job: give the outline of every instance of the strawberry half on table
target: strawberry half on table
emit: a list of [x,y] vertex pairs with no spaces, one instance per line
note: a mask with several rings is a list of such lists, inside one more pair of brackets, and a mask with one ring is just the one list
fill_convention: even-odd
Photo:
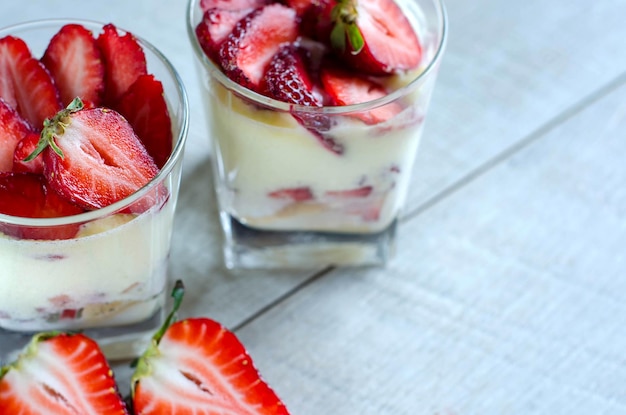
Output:
[[36,334],[25,350],[16,361],[0,369],[0,414],[35,414],[58,415],[76,414],[87,415],[121,415],[128,414],[125,404],[119,394],[111,369],[96,342],[81,334],[68,334],[56,332]]
[[184,289],[182,283],[178,281],[172,293],[174,306],[164,325],[154,336],[150,346],[139,360],[132,381],[132,399],[135,415],[159,414],[234,415],[240,414],[253,415],[288,415],[288,411],[272,389],[262,380],[249,355],[234,334],[215,321],[207,318],[187,319],[172,323],[176,312],[181,305]]

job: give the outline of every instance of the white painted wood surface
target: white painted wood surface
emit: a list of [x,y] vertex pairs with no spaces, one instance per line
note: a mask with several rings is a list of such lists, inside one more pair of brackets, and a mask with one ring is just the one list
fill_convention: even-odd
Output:
[[[191,127],[172,253],[172,276],[186,279],[190,294],[182,314],[212,316],[237,331],[263,373],[295,415],[339,414],[426,415],[626,414],[626,66],[626,2],[618,0],[583,2],[531,0],[514,5],[505,0],[447,0],[451,28],[448,46],[430,111],[412,189],[399,232],[398,256],[387,269],[345,269],[302,272],[261,272],[227,273],[220,265],[217,214],[210,186],[209,153],[193,59],[184,28],[185,2],[148,1],[2,0],[0,26],[43,17],[68,17],[112,21],[157,45],[178,69],[186,84],[192,108]],[[115,366],[122,388],[126,388],[129,370],[122,364]]]

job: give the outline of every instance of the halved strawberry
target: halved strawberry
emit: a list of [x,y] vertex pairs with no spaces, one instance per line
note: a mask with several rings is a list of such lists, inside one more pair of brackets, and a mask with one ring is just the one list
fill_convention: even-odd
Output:
[[135,37],[131,33],[127,32],[123,35],[119,34],[117,28],[112,24],[108,24],[103,27],[103,32],[97,37],[97,43],[102,54],[105,68],[105,94],[104,103],[110,106],[114,104],[128,89],[136,80],[139,76],[147,74],[147,66],[145,54]]
[[0,97],[0,172],[13,171],[14,152],[19,141],[28,134],[34,132],[33,127],[17,113],[18,112],[2,99]]
[[295,202],[300,202],[310,200],[312,200],[314,197],[309,187],[295,187],[291,188],[285,188],[273,191],[268,194],[269,198],[280,199],[284,199],[289,200]]
[[[61,197],[50,188],[43,176],[37,174],[5,172],[0,174],[0,213],[15,216],[29,218],[46,218],[70,216],[82,213],[84,210]],[[2,223],[0,227],[0,231],[8,235],[21,239],[42,239],[46,240],[65,239],[74,237],[78,231],[79,225],[45,227],[29,227]]]
[[0,96],[36,129],[41,129],[45,119],[51,117],[62,108],[58,92],[48,71],[40,61],[32,56],[28,47],[23,40],[12,36],[6,36],[0,40]]
[[203,50],[208,57],[219,64],[219,49],[222,43],[233,30],[237,23],[255,9],[252,8],[237,9],[233,10],[217,8],[210,8],[205,11],[202,21],[197,25],[195,30],[197,38]]
[[259,92],[261,88],[261,82],[267,66],[274,55],[283,44],[295,41],[298,35],[298,28],[296,14],[294,10],[278,3],[274,3],[257,9],[238,22],[229,36],[222,44],[219,51],[220,62],[226,75],[238,84]]
[[[388,93],[383,86],[366,77],[332,67],[323,67],[321,71],[321,81],[326,91],[332,99],[334,105],[341,106],[363,103],[387,96]],[[402,111],[402,107],[397,102],[393,102],[367,111],[360,111],[349,114],[350,116],[360,119],[368,124],[376,124],[384,122],[394,117]]]
[[414,29],[402,10],[394,0],[337,0],[337,4],[332,12],[336,25],[331,34],[332,40],[339,49],[343,49],[341,55],[345,62],[362,72],[381,75],[415,68],[420,64],[422,52],[420,42]]
[[66,24],[52,38],[41,60],[52,76],[59,91],[62,102],[64,106],[68,105],[74,98],[79,97],[85,102],[90,102],[93,107],[101,106],[104,92],[104,66],[101,52],[91,31],[78,24]]
[[293,44],[286,44],[281,47],[272,58],[268,64],[264,79],[267,95],[280,101],[299,105],[320,107],[322,104],[320,99],[313,93],[314,85],[309,75],[302,55],[303,51],[299,49]]
[[236,414],[259,415],[288,415],[287,409],[267,383],[262,380],[249,355],[237,337],[217,322],[207,318],[186,319],[172,324],[173,318],[181,303],[183,294],[182,282],[178,281],[172,294],[174,298],[174,308],[161,329],[155,335],[150,346],[139,360],[131,382],[134,411],[137,415],[162,414]]
[[[306,106],[322,107],[321,99],[314,94],[314,85],[308,74],[301,50],[290,43],[282,46],[270,61],[264,79],[266,94],[275,99],[288,103]],[[325,148],[337,154],[343,154],[343,146],[327,134],[331,125],[331,119],[326,115],[293,110],[292,114],[296,120],[311,132]]]
[[41,134],[32,132],[27,134],[17,143],[13,156],[13,166],[12,171],[17,172],[27,172],[39,174],[43,174],[43,159],[40,157],[33,159],[27,162],[24,161],[37,147]]
[[171,122],[166,102],[164,97],[163,86],[161,82],[155,79],[153,75],[142,75],[135,81],[115,105],[115,109],[128,120],[137,135],[144,145],[147,151],[153,158],[158,168],[162,168],[168,159],[172,151],[173,139]]
[[59,112],[49,123],[42,133],[41,139],[37,149],[29,158],[33,158],[43,151],[44,163],[44,174],[53,189],[69,200],[87,209],[98,209],[118,201],[132,194],[145,185],[157,174],[159,170],[125,118],[116,111],[104,108],[82,109],[81,101],[77,99],[66,109]]
[[36,334],[16,362],[0,369],[0,408],[2,414],[40,414],[55,415],[78,414],[128,414],[125,404],[118,393],[111,369],[96,342],[81,334],[67,334],[52,332]]

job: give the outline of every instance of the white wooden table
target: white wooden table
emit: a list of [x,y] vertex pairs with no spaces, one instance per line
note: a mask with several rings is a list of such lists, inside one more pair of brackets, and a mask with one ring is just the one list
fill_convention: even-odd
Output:
[[[398,256],[386,269],[321,269],[308,272],[227,272],[221,267],[217,213],[211,187],[210,156],[192,53],[185,29],[185,0],[109,0],[104,2],[69,0],[1,1],[0,26],[43,17],[72,17],[114,22],[157,45],[178,69],[188,88],[192,113],[181,195],[172,248],[172,277],[184,279],[189,289],[182,315],[205,315],[217,319],[235,331],[248,348],[261,372],[295,415],[339,414],[344,415],[460,415],[541,414],[626,415],[626,2],[622,0],[510,2],[506,0],[447,0],[450,28],[448,46],[433,99],[411,191],[399,231]],[[123,364],[115,366],[122,388],[127,388],[129,369]]]

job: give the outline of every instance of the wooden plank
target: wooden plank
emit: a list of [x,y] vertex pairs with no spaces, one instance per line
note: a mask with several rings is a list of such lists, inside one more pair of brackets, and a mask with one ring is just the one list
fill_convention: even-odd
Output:
[[626,68],[626,54],[622,53],[626,31],[623,19],[626,14],[626,2],[615,0],[574,3],[560,0],[548,3],[538,0],[525,1],[512,7],[510,2],[499,0],[484,0],[469,3],[463,0],[446,0],[449,17],[449,41],[427,119],[422,143],[413,174],[413,185],[407,201],[407,212],[435,195],[510,146],[526,137],[551,120],[622,74]]
[[626,363],[622,354],[626,347],[626,192],[626,139],[626,86],[622,87],[503,163],[402,227],[399,242],[410,248],[387,269],[339,270],[328,275],[238,332],[263,372],[294,413],[407,414],[622,414],[626,412]]

